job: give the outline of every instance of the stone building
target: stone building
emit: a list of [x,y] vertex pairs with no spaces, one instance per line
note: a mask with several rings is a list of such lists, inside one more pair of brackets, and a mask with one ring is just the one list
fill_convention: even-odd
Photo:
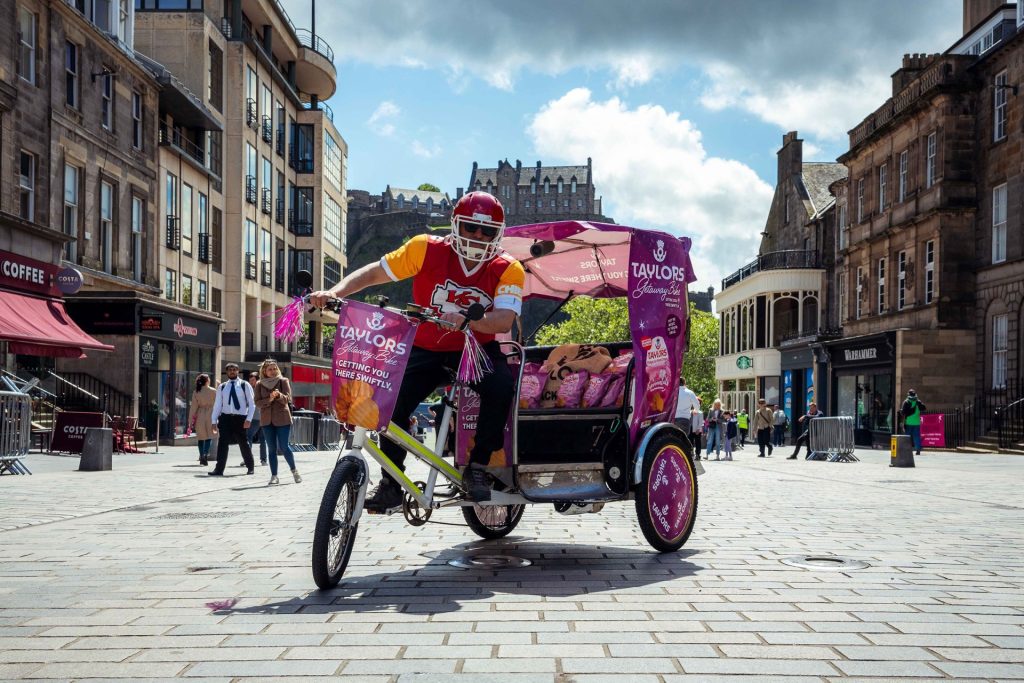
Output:
[[381,212],[410,211],[423,214],[437,222],[445,222],[449,220],[453,202],[447,192],[434,192],[415,189],[394,187],[388,185],[381,197]]
[[802,141],[794,131],[786,134],[778,154],[777,183],[760,242],[758,258],[723,280],[715,301],[720,320],[720,355],[716,362],[716,376],[719,381],[721,398],[727,407],[753,409],[758,398],[763,397],[770,403],[780,403],[791,416],[800,416],[810,401],[822,402],[819,390],[827,373],[815,346],[828,334],[823,323],[823,302],[827,295],[826,264],[830,251],[834,201],[828,186],[847,175],[845,167],[836,163],[803,161]]
[[[506,211],[506,222],[511,225],[567,219],[592,220],[607,220],[602,214],[602,200],[597,195],[593,180],[592,160],[588,158],[586,166],[543,166],[539,160],[534,167],[524,167],[519,159],[514,166],[506,160],[498,162],[497,168],[481,168],[474,161],[467,191],[487,191],[498,197]],[[461,188],[456,195],[461,196]]]

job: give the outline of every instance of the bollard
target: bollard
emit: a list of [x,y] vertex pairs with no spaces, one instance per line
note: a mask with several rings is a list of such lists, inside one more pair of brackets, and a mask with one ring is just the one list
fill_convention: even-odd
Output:
[[108,471],[112,469],[113,430],[109,428],[86,428],[82,448],[79,471]]
[[893,435],[891,438],[891,456],[890,467],[915,467],[913,445],[910,435]]

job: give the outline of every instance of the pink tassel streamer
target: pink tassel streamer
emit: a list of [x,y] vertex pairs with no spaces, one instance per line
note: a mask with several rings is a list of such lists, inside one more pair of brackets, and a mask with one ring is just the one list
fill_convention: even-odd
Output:
[[205,606],[214,611],[228,610],[235,606],[240,601],[236,598],[230,598],[230,599],[214,601],[205,603]]
[[466,330],[464,348],[457,374],[457,381],[468,384],[474,384],[482,380],[484,376],[492,371],[493,367],[488,356],[472,332]]
[[292,302],[286,306],[270,312],[260,317],[273,316],[275,320],[274,327],[274,337],[287,343],[291,343],[300,337],[304,331],[304,321],[305,303],[301,297],[294,297]]

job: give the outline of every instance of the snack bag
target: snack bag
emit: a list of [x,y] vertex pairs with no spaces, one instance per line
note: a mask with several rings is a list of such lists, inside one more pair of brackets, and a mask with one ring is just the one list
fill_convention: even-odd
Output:
[[627,370],[629,365],[633,358],[633,353],[630,351],[626,351],[613,359],[607,369],[607,372],[618,373],[625,373]]
[[617,376],[612,373],[601,373],[599,374],[591,375],[588,382],[581,401],[581,407],[599,407],[609,385]]
[[560,408],[572,408],[579,407],[582,396],[584,392],[589,373],[584,370],[569,373],[562,381],[556,393],[556,406]]
[[526,362],[523,367],[523,371],[524,375],[527,373],[533,373],[541,371],[542,368],[540,363],[532,362]]
[[540,407],[541,396],[548,378],[548,374],[544,372],[536,371],[524,372],[520,386],[519,401],[519,407],[522,409],[535,409]]
[[667,395],[670,377],[669,352],[663,337],[657,336],[656,337],[643,339],[641,343],[646,352],[646,372],[647,378],[645,400],[652,414],[662,413],[667,400]]
[[619,407],[623,405],[625,382],[625,378],[624,374],[617,374],[608,384],[606,391],[600,402],[600,407]]

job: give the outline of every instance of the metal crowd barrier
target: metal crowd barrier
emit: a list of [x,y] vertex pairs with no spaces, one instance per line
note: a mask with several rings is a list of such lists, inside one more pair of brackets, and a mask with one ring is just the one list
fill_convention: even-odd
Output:
[[332,417],[324,416],[320,418],[318,434],[318,450],[333,450],[337,448],[342,438],[342,426],[340,422]]
[[315,444],[316,418],[301,416],[293,416],[292,425],[289,442],[292,450],[307,451],[315,450]]
[[31,397],[27,394],[5,391],[0,393],[0,474],[7,472],[14,474],[31,474],[30,470],[20,461],[28,454],[31,441]]
[[827,460],[831,462],[854,462],[859,460],[854,454],[854,419],[848,416],[843,417],[822,417],[812,419],[809,424],[809,446],[810,452],[807,459],[812,460]]

